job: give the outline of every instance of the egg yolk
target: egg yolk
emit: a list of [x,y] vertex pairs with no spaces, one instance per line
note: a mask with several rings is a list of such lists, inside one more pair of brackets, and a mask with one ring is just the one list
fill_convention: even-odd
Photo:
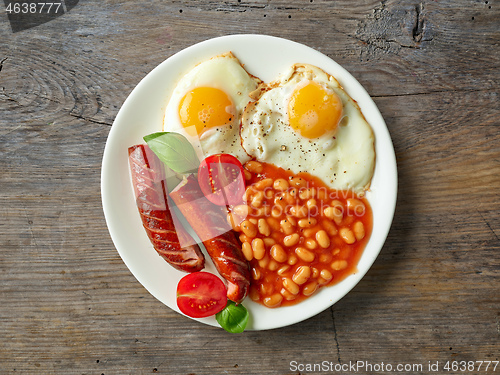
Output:
[[200,135],[207,129],[229,124],[233,121],[235,111],[233,103],[226,93],[219,89],[211,87],[198,87],[188,92],[180,101],[179,110],[180,120],[183,126],[190,135]]
[[288,104],[289,121],[292,128],[297,131],[303,136],[310,139],[319,137],[326,133],[335,131],[342,116],[343,109],[341,99],[333,92],[327,92],[322,86],[315,82],[311,81],[304,86],[295,89]]

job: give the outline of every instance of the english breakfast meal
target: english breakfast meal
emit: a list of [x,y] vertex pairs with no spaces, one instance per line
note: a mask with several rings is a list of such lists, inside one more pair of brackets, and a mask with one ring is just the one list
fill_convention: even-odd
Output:
[[[130,145],[129,162],[136,201],[144,228],[155,250],[174,268],[189,273],[177,284],[177,305],[184,314],[196,318],[215,315],[218,322],[229,332],[242,332],[248,318],[242,303],[247,298],[271,309],[298,303],[317,292],[319,288],[337,283],[354,273],[372,229],[372,211],[364,193],[369,189],[375,166],[374,134],[357,104],[344,90],[335,78],[316,66],[297,63],[287,69],[275,81],[266,83],[248,73],[236,57],[229,52],[200,63],[178,80],[166,107],[163,126],[158,132],[144,137],[146,144]],[[206,253],[221,277],[204,271]]]

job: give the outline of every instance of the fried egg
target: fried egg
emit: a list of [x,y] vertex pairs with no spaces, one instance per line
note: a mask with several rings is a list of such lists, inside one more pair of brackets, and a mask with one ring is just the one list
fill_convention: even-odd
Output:
[[207,156],[219,153],[227,153],[233,155],[243,163],[250,159],[241,145],[241,140],[239,134],[240,121],[244,109],[250,100],[249,94],[258,87],[260,80],[247,73],[233,53],[229,52],[204,61],[196,66],[180,79],[173,91],[166,108],[163,127],[164,131],[176,132],[185,136],[194,147],[200,160]]
[[354,100],[346,93],[336,79],[319,68],[311,65],[295,64],[274,82],[262,85],[251,95],[256,99],[247,106],[242,118],[241,131],[242,144],[247,153],[258,161],[270,163],[295,173],[306,172],[320,179],[332,189],[362,191],[368,188],[373,174],[375,162],[374,134]]

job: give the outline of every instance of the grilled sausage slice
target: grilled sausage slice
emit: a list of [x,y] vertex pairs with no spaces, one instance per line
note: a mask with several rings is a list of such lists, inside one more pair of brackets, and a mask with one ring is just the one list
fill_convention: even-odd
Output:
[[250,283],[250,274],[249,265],[242,253],[240,244],[226,221],[226,207],[214,205],[204,195],[194,175],[190,175],[169,193],[171,198],[202,241],[217,270],[223,278],[227,280],[228,286],[227,298],[239,304],[247,295]]
[[199,271],[204,268],[204,256],[199,246],[185,230],[169,208],[169,201],[166,188],[165,169],[161,162],[147,145],[136,145],[128,148],[130,170],[138,209],[146,232],[156,251],[170,264],[176,269],[187,272]]

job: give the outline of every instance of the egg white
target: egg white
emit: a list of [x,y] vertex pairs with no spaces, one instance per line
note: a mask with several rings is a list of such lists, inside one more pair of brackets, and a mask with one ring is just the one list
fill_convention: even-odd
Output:
[[[373,175],[375,162],[374,134],[354,100],[345,92],[335,78],[315,66],[296,63],[277,80],[261,87],[251,95],[257,100],[249,104],[243,113],[241,129],[242,144],[247,153],[259,161],[266,162],[291,171],[296,174],[300,172],[307,172],[319,178],[332,189],[362,191],[368,188]],[[326,90],[334,91],[342,101],[343,109],[343,116],[336,130],[313,139],[303,137],[289,125],[288,114],[288,102],[296,87],[304,83],[304,81],[313,81],[319,83]]]
[[[164,131],[176,132],[185,136],[193,145],[200,160],[210,155],[221,153],[227,153],[236,157],[243,163],[251,159],[242,147],[239,132],[240,121],[244,109],[250,100],[249,94],[255,90],[261,81],[247,73],[233,53],[229,52],[224,54],[216,56],[197,65],[180,79],[172,93],[166,108],[163,127]],[[181,122],[179,114],[179,104],[186,93],[198,87],[214,87],[223,91],[231,98],[236,112],[231,124],[211,128],[202,133],[200,137],[188,134]]]

